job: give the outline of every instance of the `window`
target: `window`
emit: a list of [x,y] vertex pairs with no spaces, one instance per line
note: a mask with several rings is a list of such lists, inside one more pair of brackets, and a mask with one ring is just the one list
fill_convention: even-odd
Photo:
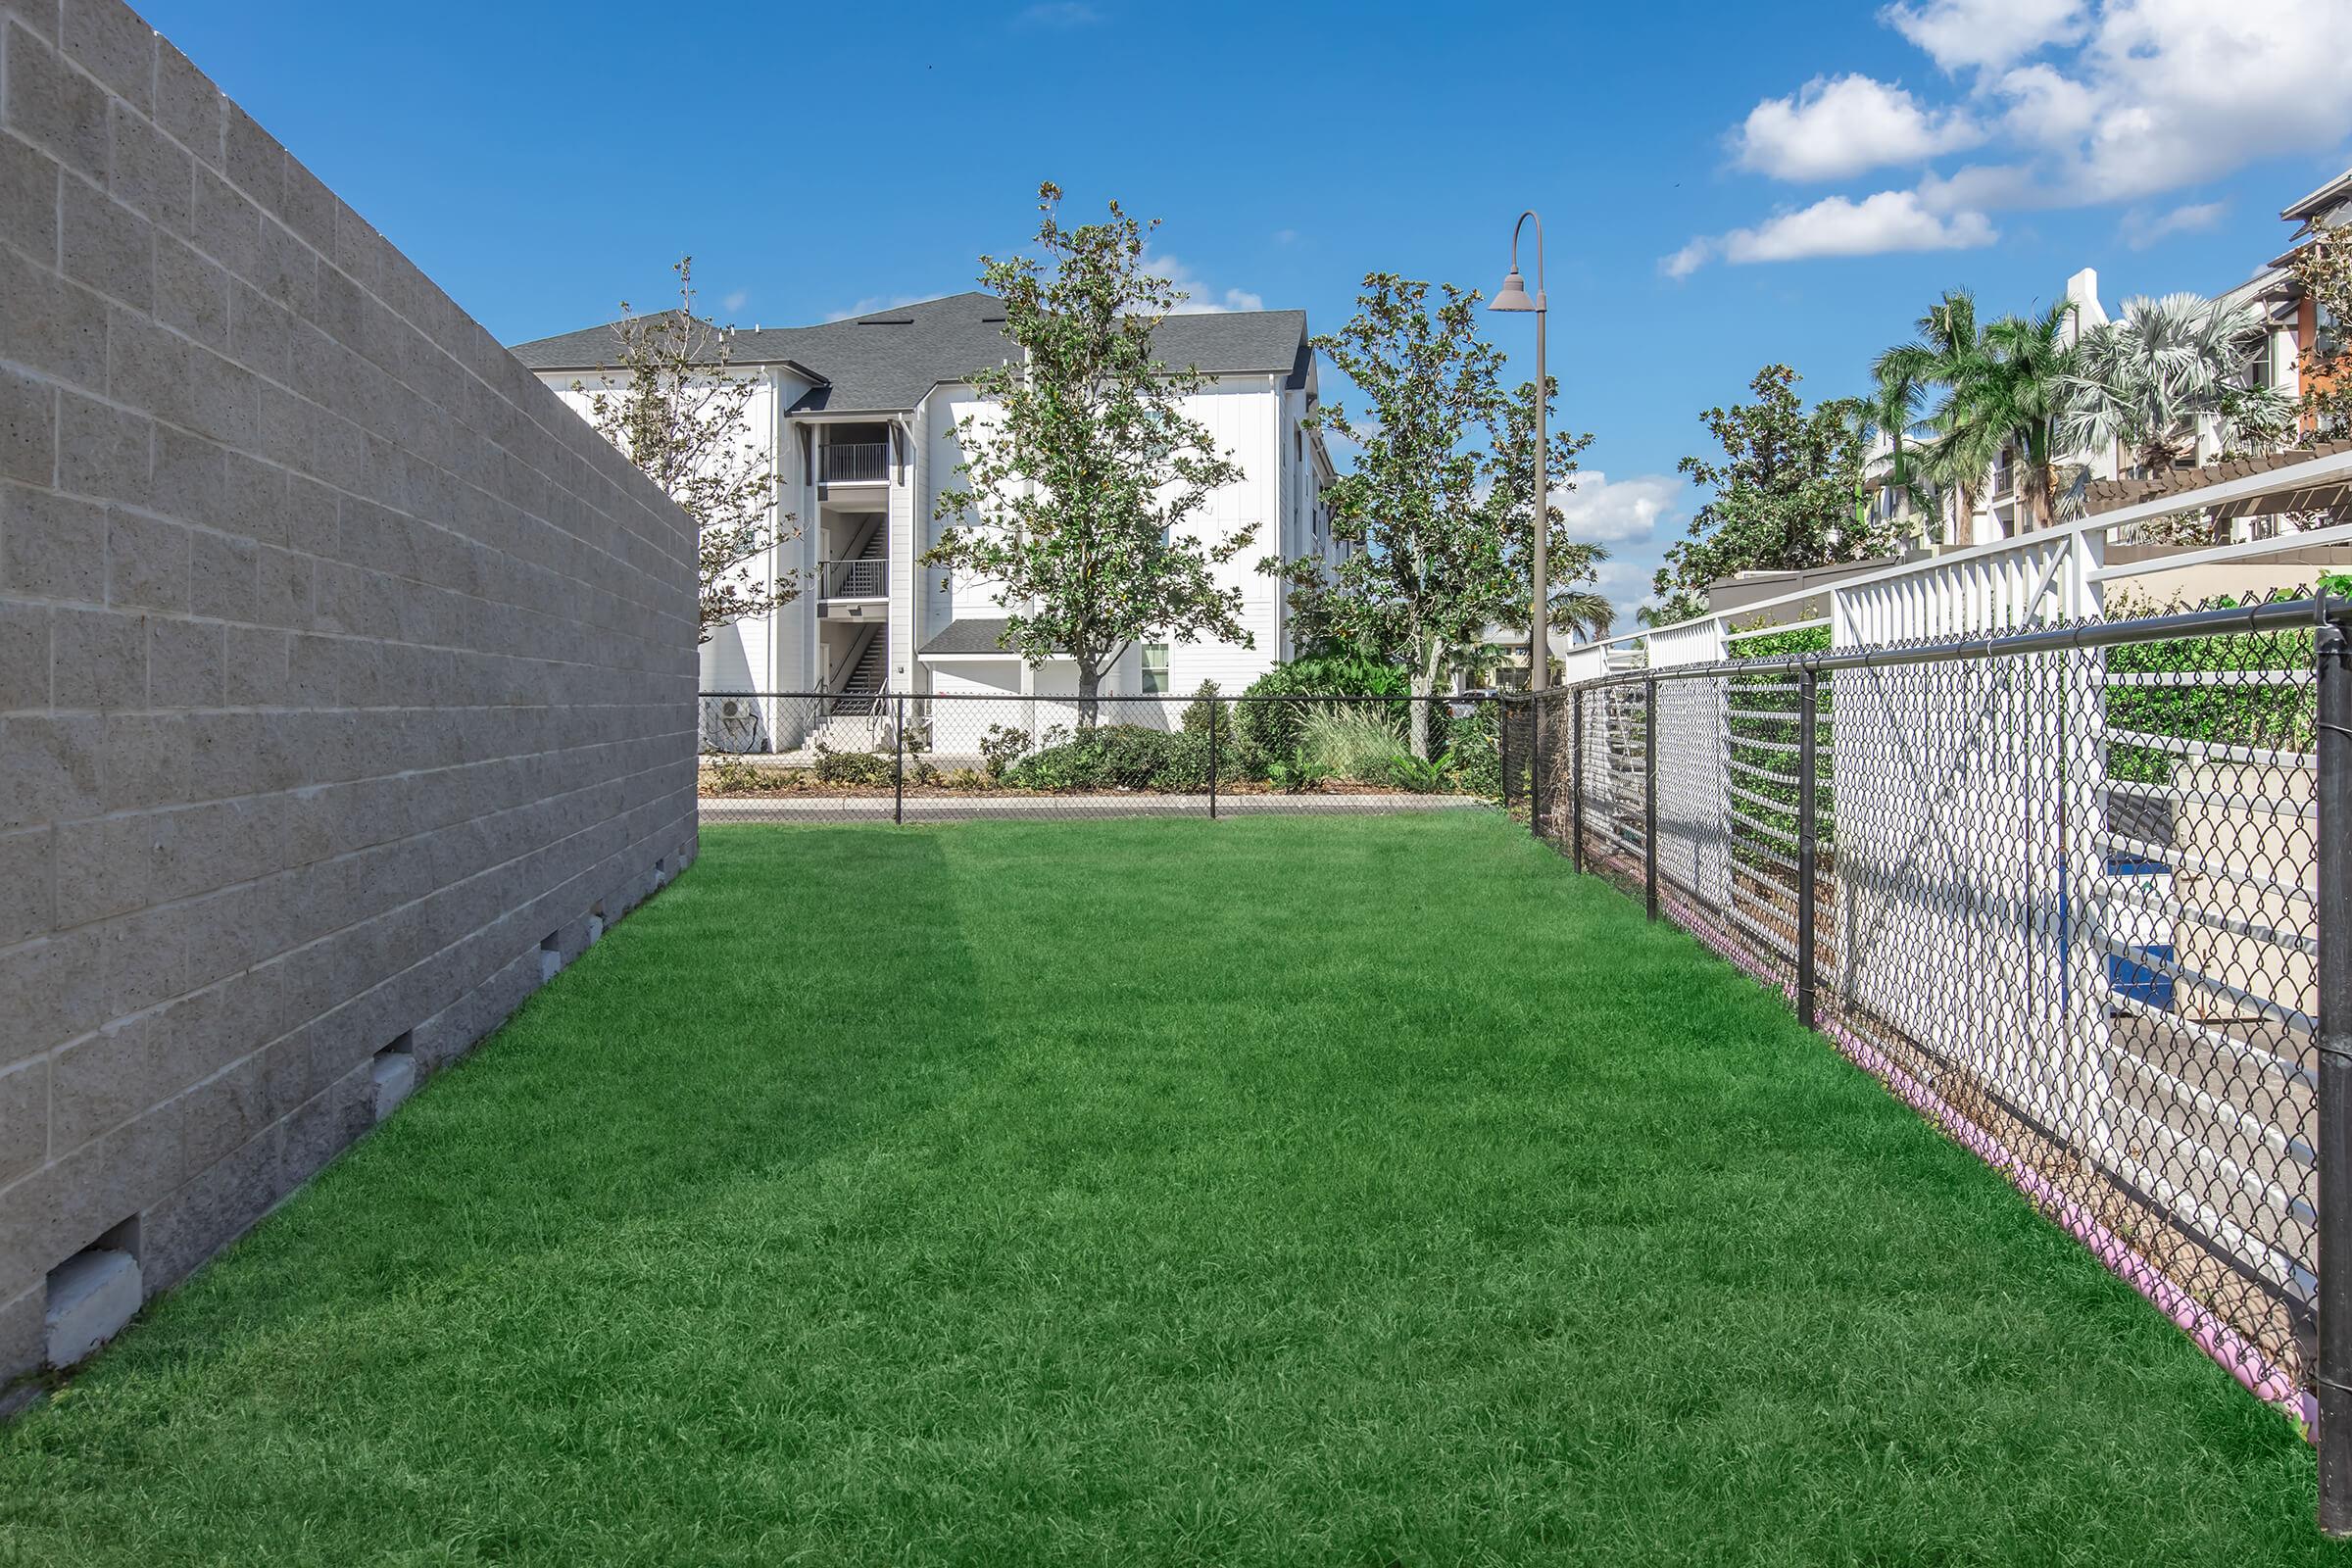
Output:
[[1162,695],[1170,691],[1170,646],[1163,644],[1149,644],[1142,647],[1142,689],[1145,695]]

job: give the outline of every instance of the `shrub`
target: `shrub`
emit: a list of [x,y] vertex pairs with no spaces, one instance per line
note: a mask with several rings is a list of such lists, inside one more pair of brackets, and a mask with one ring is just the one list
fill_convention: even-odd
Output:
[[[1396,666],[1356,656],[1301,659],[1276,667],[1248,686],[1246,695],[1292,697],[1342,696],[1404,697],[1410,687],[1405,674]],[[1297,751],[1308,704],[1297,702],[1258,702],[1234,705],[1235,725],[1245,746],[1244,756],[1255,760],[1289,759]],[[1409,702],[1361,706],[1385,713],[1401,727],[1409,722]]]
[[722,796],[747,794],[774,787],[783,780],[769,777],[771,770],[737,759],[724,759],[704,764],[698,782],[698,793],[709,796]]
[[1490,799],[1500,799],[1502,792],[1500,734],[1502,706],[1495,702],[1479,703],[1469,717],[1452,721],[1447,729],[1458,789]]
[[1008,767],[1004,780],[1019,787],[1051,791],[1116,789],[1189,792],[1205,789],[1208,775],[1208,739],[1206,734],[1170,733],[1136,725],[1109,725],[1079,733],[1074,739],[1048,747]]
[[1401,732],[1376,705],[1315,705],[1302,711],[1296,757],[1331,776],[1369,782],[1386,781],[1396,760],[1410,758]]
[[995,786],[998,777],[975,768],[960,767],[948,770],[939,780],[945,788],[971,791],[986,790]]
[[890,760],[868,753],[837,752],[819,742],[816,748],[817,761],[814,771],[818,783],[862,786],[882,785],[892,782],[893,771]]
[[991,780],[1002,779],[1007,770],[1030,751],[1033,743],[1028,731],[1015,727],[992,723],[980,742],[980,750],[987,774]]
[[1221,692],[1216,682],[1204,680],[1198,689],[1193,700],[1185,710],[1182,718],[1182,730],[1188,734],[1206,734],[1216,718],[1217,699]]
[[1452,781],[1455,763],[1451,752],[1431,760],[1416,759],[1405,753],[1400,753],[1389,762],[1384,783],[1414,793],[1436,793],[1447,788]]

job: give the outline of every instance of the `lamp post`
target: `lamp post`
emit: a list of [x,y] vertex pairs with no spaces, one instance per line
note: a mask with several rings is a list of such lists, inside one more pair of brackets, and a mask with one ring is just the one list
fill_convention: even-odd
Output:
[[[1547,303],[1544,290],[1543,226],[1539,216],[1531,210],[1523,212],[1513,228],[1510,270],[1489,308],[1495,312],[1534,313],[1536,319],[1535,496],[1530,621],[1530,691],[1543,692],[1548,685],[1548,581],[1547,546],[1548,524],[1546,423],[1545,319]],[[1531,219],[1536,223],[1537,292],[1530,300],[1516,260],[1520,232]]]

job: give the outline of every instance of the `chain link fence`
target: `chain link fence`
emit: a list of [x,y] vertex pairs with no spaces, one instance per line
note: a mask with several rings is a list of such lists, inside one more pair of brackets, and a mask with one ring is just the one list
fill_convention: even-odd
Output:
[[1102,818],[1111,816],[1401,813],[1491,807],[1503,793],[1502,710],[1493,697],[1234,696],[1102,696],[1085,704],[1074,695],[712,693],[701,696],[701,811],[704,822],[915,822],[993,818]]
[[1529,810],[1537,833],[1789,998],[1806,1022],[2007,1177],[2260,1396],[2318,1427],[2339,1508],[2352,1476],[2352,1418],[2327,1420],[2352,1368],[2352,1279],[2324,1223],[2350,1161],[2344,1094],[2352,771],[2342,601],[2303,601],[1917,647],[1812,653],[1607,677],[1512,705],[1529,730]]

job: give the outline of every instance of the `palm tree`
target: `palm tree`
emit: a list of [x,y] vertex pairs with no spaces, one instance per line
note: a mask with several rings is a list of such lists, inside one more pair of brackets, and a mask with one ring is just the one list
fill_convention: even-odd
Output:
[[2036,526],[2048,526],[2056,520],[2059,493],[2057,456],[2062,447],[2058,433],[2077,350],[2065,339],[2071,306],[2062,301],[2035,317],[2005,316],[1986,329],[1985,340],[1994,357],[1993,373],[1982,384],[1972,417],[2000,428],[2016,445],[2023,469],[2022,490]]
[[1608,637],[1613,627],[1615,611],[1609,600],[1597,591],[1571,588],[1564,590],[1555,589],[1550,597],[1551,623],[1555,629],[1584,633],[1589,641],[1599,641]]
[[2250,303],[2231,307],[2187,292],[2156,298],[2138,297],[2126,301],[2121,318],[2087,333],[2076,349],[2076,364],[2065,377],[2064,406],[2057,432],[2066,447],[2103,449],[2120,442],[2141,474],[2168,469],[2194,453],[2201,424],[2209,420],[2224,447],[2263,446],[2277,437],[2292,415],[2292,404],[2275,389],[2238,386],[2250,351],[2265,327],[2259,310]]
[[1873,390],[1861,400],[1872,428],[1886,435],[1891,447],[1887,483],[1897,488],[1900,497],[1898,516],[1908,517],[1918,499],[1915,455],[1906,450],[1906,440],[1916,433],[1928,387],[1918,376],[1918,365],[1901,356],[1902,350],[1892,350],[1881,355],[1873,368]]
[[1929,423],[1931,433],[1911,471],[1957,500],[1960,525],[1968,526],[1999,454],[1999,438],[1986,442],[1984,428],[1964,413],[1980,395],[1979,388],[1992,368],[1993,356],[1979,325],[1974,295],[1966,289],[1949,290],[1917,323],[1918,337],[1884,352],[1874,367],[1874,380],[1915,401],[1930,387],[1943,387],[1944,394]]

